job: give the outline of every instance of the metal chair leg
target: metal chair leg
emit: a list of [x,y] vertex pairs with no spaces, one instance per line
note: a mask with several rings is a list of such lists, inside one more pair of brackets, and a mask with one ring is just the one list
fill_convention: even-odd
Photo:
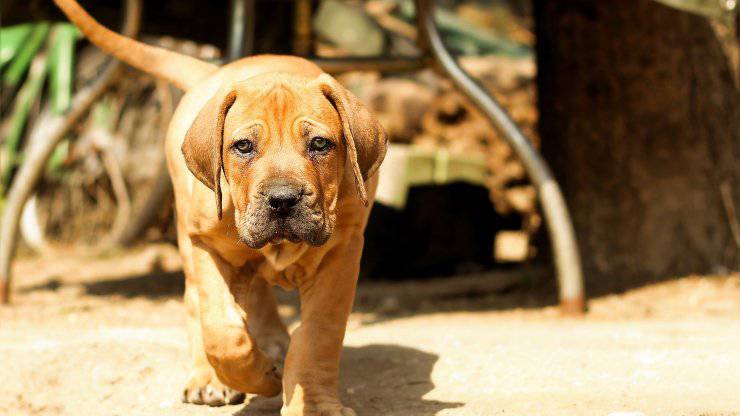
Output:
[[434,0],[416,0],[417,22],[420,32],[419,40],[421,48],[431,55],[440,68],[453,82],[456,87],[462,92],[484,113],[512,147],[523,163],[531,180],[536,187],[547,225],[552,246],[559,285],[560,306],[563,312],[571,314],[581,314],[584,310],[584,300],[583,279],[579,252],[570,216],[559,186],[545,161],[534,148],[503,108],[460,66],[445,47],[434,21]]
[[230,31],[225,62],[231,62],[251,54],[254,46],[255,8],[256,7],[255,0],[231,0],[230,5]]

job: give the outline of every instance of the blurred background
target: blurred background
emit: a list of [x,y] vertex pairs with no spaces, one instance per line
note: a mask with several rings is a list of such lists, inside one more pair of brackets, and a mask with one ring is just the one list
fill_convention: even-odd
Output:
[[[740,308],[740,34],[735,0],[634,0],[615,2],[588,0],[438,0],[435,20],[445,43],[464,69],[504,108],[549,165],[561,187],[572,218],[581,258],[590,315],[596,319],[668,319],[738,316]],[[24,310],[41,308],[63,322],[83,316],[105,327],[135,307],[142,307],[141,318],[162,319],[179,308],[168,303],[180,295],[183,283],[176,249],[173,197],[164,162],[163,133],[182,93],[127,66],[117,68],[76,31],[50,1],[4,0],[1,5],[0,56],[2,79],[0,210],[4,206],[33,143],[59,139],[49,157],[37,162],[41,176],[23,185],[33,189],[21,215],[14,275],[18,303],[7,319],[17,319]],[[341,71],[335,76],[375,111],[394,145],[382,169],[381,188],[367,229],[356,318],[361,324],[426,313],[530,310],[538,320],[551,318],[558,298],[552,249],[537,192],[517,154],[486,117],[431,64],[414,71]],[[338,1],[334,0],[248,1],[245,10],[228,1],[143,1],[141,13],[128,13],[120,0],[89,0],[81,5],[106,26],[118,31],[128,28],[141,40],[219,63],[246,52],[290,54],[320,58],[395,56],[418,57],[414,3],[409,0]],[[413,405],[424,415],[454,407],[420,400]],[[392,405],[367,414],[417,414]],[[13,321],[17,327],[40,324],[40,316]],[[254,26],[254,33],[234,31],[235,21]],[[427,382],[429,369],[405,368]],[[414,398],[433,389],[418,391],[406,385]],[[285,305],[296,301],[282,294]]]

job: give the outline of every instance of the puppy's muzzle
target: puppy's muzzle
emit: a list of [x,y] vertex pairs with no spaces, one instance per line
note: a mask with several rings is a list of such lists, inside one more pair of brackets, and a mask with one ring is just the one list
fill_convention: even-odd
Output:
[[273,215],[278,218],[284,219],[290,216],[294,213],[296,206],[300,203],[304,193],[303,187],[292,184],[284,183],[280,183],[270,186],[265,192],[270,210]]
[[285,240],[295,243],[305,242],[313,246],[318,246],[324,244],[330,236],[333,228],[333,223],[327,219],[316,190],[307,183],[283,178],[264,181],[261,185],[260,189],[251,202],[247,211],[239,220],[238,227],[240,239],[252,248],[258,249],[269,243],[278,244]]

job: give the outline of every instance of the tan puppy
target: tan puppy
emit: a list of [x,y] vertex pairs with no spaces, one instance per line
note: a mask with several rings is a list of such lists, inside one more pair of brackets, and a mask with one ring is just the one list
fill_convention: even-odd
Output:
[[[347,320],[353,302],[366,223],[377,182],[375,174],[386,152],[386,137],[379,123],[355,97],[308,60],[284,56],[255,56],[220,67],[125,38],[99,25],[74,0],[54,0],[92,42],[130,65],[171,82],[187,91],[173,116],[166,139],[166,152],[176,196],[178,238],[186,276],[186,302],[193,368],[185,389],[185,401],[215,405],[233,403],[243,398],[242,392],[271,396],[283,391],[282,415],[354,415],[352,410],[341,405],[337,393],[339,359]],[[279,317],[271,285],[300,289],[302,322],[290,339]],[[287,349],[283,379],[275,369],[275,360],[281,360]]]

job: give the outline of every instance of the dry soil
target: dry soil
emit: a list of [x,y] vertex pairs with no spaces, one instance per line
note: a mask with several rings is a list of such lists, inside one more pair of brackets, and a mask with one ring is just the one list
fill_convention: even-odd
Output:
[[[740,274],[679,278],[591,300],[589,313],[583,318],[565,318],[540,295],[521,294],[522,277],[506,273],[397,284],[363,283],[346,337],[340,392],[343,401],[362,416],[483,415],[606,415],[621,412],[649,415],[740,415]],[[71,257],[23,259],[15,265],[15,305],[0,309],[0,415],[278,415],[279,402],[255,399],[248,404],[214,408],[182,404],[179,399],[187,372],[186,341],[179,260],[171,247],[152,246],[102,259],[80,259]],[[293,328],[297,322],[295,297],[282,294],[281,312]]]

